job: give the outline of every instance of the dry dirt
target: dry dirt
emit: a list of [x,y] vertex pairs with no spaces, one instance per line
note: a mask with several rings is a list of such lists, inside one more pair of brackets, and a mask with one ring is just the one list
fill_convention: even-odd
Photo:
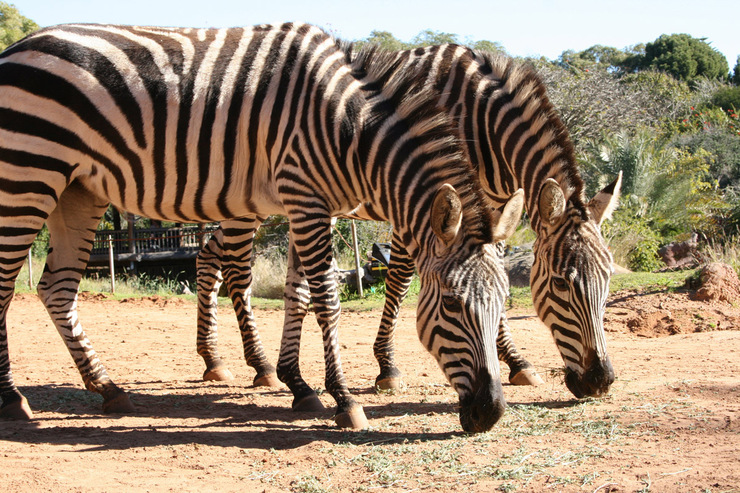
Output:
[[[100,414],[101,398],[84,390],[70,358],[36,295],[16,295],[8,319],[11,355],[15,379],[36,413],[33,422],[0,421],[0,482],[2,491],[303,491],[405,491],[412,490],[633,492],[638,491],[740,491],[740,309],[734,305],[693,301],[685,294],[622,292],[610,299],[606,323],[609,350],[618,378],[607,398],[577,401],[567,391],[557,370],[562,363],[548,331],[528,310],[510,312],[512,330],[520,348],[546,381],[537,388],[504,386],[510,409],[491,432],[470,436],[462,433],[455,410],[456,397],[434,362],[416,340],[414,309],[403,310],[397,339],[399,364],[405,375],[406,391],[392,395],[379,395],[369,389],[377,373],[371,347],[380,312],[344,312],[340,336],[344,370],[354,394],[364,406],[372,429],[355,433],[336,428],[331,420],[331,398],[320,396],[328,410],[319,416],[291,412],[291,397],[285,389],[252,388],[253,371],[244,365],[233,310],[221,308],[221,346],[236,380],[231,384],[200,382],[204,365],[195,352],[195,303],[186,300],[157,298],[120,301],[82,295],[79,306],[82,321],[114,380],[130,392],[139,412],[124,417]],[[301,362],[306,380],[319,389],[324,383],[319,330],[310,316]],[[256,311],[267,353],[276,360],[283,312]]]

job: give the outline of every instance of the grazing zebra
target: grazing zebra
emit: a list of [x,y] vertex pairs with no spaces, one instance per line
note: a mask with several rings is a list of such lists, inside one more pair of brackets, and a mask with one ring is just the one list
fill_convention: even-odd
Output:
[[[103,411],[122,412],[133,410],[126,393],[112,382],[82,328],[77,315],[77,289],[89,257],[96,226],[109,203],[138,215],[180,222],[203,222],[281,214],[289,217],[291,234],[306,276],[324,340],[326,387],[338,404],[335,419],[340,426],[363,427],[368,421],[349,392],[341,369],[337,339],[339,305],[332,268],[330,217],[350,212],[363,203],[371,203],[391,222],[419,269],[422,282],[418,312],[418,334],[460,396],[460,422],[469,432],[490,429],[505,408],[494,341],[507,285],[500,257],[492,244],[510,235],[522,208],[521,196],[514,196],[498,219],[480,203],[485,200],[447,116],[435,110],[410,83],[375,84],[372,72],[356,78],[340,45],[322,30],[308,25],[290,24],[224,29],[197,29],[90,25],[66,25],[42,29],[0,53],[0,391],[2,416],[31,418],[31,409],[13,382],[8,351],[6,317],[16,278],[36,234],[46,222],[50,235],[50,248],[38,291],[88,388],[103,395]],[[377,71],[389,70],[394,59]]]
[[[546,96],[544,85],[533,70],[512,60],[474,51],[457,45],[444,45],[395,53],[402,68],[380,78],[426,76],[424,90],[430,92],[455,121],[471,162],[476,169],[484,191],[494,204],[499,204],[520,186],[524,191],[526,209],[537,237],[534,247],[535,260],[531,280],[534,305],[539,316],[550,328],[565,364],[567,386],[576,397],[597,396],[606,393],[614,379],[614,373],[606,351],[603,318],[612,266],[611,256],[600,235],[600,223],[609,217],[618,200],[621,176],[587,203],[583,187],[567,132]],[[207,363],[206,378],[229,378],[230,374],[218,355],[215,332],[215,316],[209,315],[214,303],[205,303],[218,280],[219,252],[223,251],[233,272],[248,273],[249,260],[232,254],[230,232],[242,229],[233,221],[228,230],[214,236],[204,249],[199,267],[200,316],[198,330],[198,350]],[[381,370],[375,384],[384,388],[396,385],[401,375],[393,360],[393,336],[401,300],[405,297],[413,271],[413,264],[398,237],[393,236],[391,262],[386,283],[386,303],[374,349]],[[289,338],[295,339],[308,305],[307,289],[290,269],[286,286],[286,330]],[[515,350],[504,314],[501,320],[498,344],[499,356],[513,369],[509,379],[522,378],[530,365]],[[256,333],[251,316],[249,330],[242,312],[238,311],[246,355],[253,355],[257,352],[251,339]],[[352,64],[361,73],[376,63],[376,49],[362,50]],[[255,383],[268,383],[270,365],[265,361],[258,363],[248,356],[247,361],[259,371]],[[378,219],[371,210],[355,216],[364,219]],[[250,224],[243,227],[256,228],[260,224]]]

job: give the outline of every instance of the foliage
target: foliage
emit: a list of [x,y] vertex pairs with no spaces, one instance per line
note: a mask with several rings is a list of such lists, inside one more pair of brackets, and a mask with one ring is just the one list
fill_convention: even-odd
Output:
[[480,40],[467,44],[472,48],[479,51],[483,51],[505,55],[507,54],[506,50],[501,43],[487,40]]
[[397,39],[391,32],[374,30],[370,34],[367,38],[355,42],[355,46],[358,50],[363,46],[369,44],[375,44],[389,51],[396,51],[449,43],[454,44],[466,45],[476,50],[493,52],[494,53],[506,54],[506,51],[500,43],[487,40],[462,40],[455,34],[427,29],[422,31],[412,38],[408,43]]
[[738,115],[732,111],[726,112],[717,109],[710,111],[693,112],[689,117],[681,121],[676,130],[677,135],[672,138],[670,146],[695,154],[703,150],[709,153],[712,157],[709,173],[717,180],[719,188],[724,189],[730,186],[740,186],[740,134],[738,134]]
[[355,47],[358,49],[367,44],[372,44],[377,45],[388,51],[397,51],[409,48],[407,44],[394,37],[393,34],[387,31],[383,31],[373,30],[368,37],[355,43]]
[[543,65],[538,69],[548,88],[548,95],[568,130],[577,149],[581,151],[588,141],[599,140],[602,136],[632,130],[637,127],[653,126],[658,122],[672,120],[685,113],[690,94],[688,86],[665,75],[652,72],[623,77],[603,69],[596,69],[585,72],[561,69],[554,65]]
[[692,132],[709,131],[716,128],[729,131],[733,135],[740,136],[740,121],[737,114],[733,109],[725,111],[721,107],[707,108],[700,110],[691,107],[691,112],[686,118],[682,119],[677,129],[678,132]]
[[[633,195],[643,201],[647,198],[657,175],[665,168],[673,157],[671,151],[663,148],[657,140],[657,133],[645,126],[630,133],[625,130],[615,133],[607,134],[603,139],[587,141],[580,156],[582,174],[587,187],[587,193],[591,196],[608,184],[621,170],[623,174],[621,195]],[[646,211],[646,205],[642,212]]]
[[634,103],[638,106],[638,110],[645,118],[641,121],[646,121],[653,125],[666,121],[674,120],[686,114],[686,109],[695,98],[687,83],[680,81],[665,73],[648,70],[632,74],[626,74],[620,78],[620,82],[632,93],[636,95]]
[[35,31],[40,27],[33,21],[21,15],[15,5],[4,2],[0,2],[0,51]]
[[738,56],[734,67],[732,76],[731,81],[734,85],[740,85],[740,56]]
[[651,205],[649,213],[652,219],[652,228],[667,237],[698,231],[711,236],[720,233],[727,207],[721,192],[711,174],[710,169],[713,158],[709,152],[700,149],[694,154],[679,150],[675,153],[675,157],[655,180],[648,198]]
[[448,33],[427,29],[417,34],[410,42],[411,47],[419,47],[446,44],[462,44],[456,34]]
[[587,71],[597,69],[612,71],[617,70],[628,56],[627,52],[616,48],[597,44],[579,52],[572,50],[566,50],[558,57],[558,63],[561,67]]
[[31,251],[32,255],[39,257],[43,256],[45,257],[48,250],[49,238],[49,232],[45,224],[40,231],[32,244]]
[[625,197],[621,206],[615,213],[612,220],[602,225],[602,231],[605,239],[610,247],[615,262],[620,265],[625,265],[633,271],[652,271],[661,266],[661,262],[657,255],[657,251],[660,244],[660,239],[654,230],[650,228],[649,221],[641,212],[643,205],[633,197]]
[[[736,111],[740,111],[740,85],[732,87],[726,87],[718,90],[712,97],[712,104],[729,112],[735,113]],[[737,113],[733,116],[737,119]]]
[[630,65],[642,70],[650,69],[665,72],[680,80],[691,81],[701,77],[712,79],[725,79],[729,71],[728,63],[725,57],[702,38],[694,38],[687,34],[660,35],[655,41],[646,44],[644,55],[638,55],[630,60]]

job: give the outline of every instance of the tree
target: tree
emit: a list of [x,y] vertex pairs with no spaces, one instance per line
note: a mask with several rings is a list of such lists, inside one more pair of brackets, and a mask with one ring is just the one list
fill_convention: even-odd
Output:
[[740,86],[729,86],[717,90],[714,94],[711,101],[714,105],[725,110],[731,110],[740,111]]
[[461,44],[457,35],[450,33],[446,33],[439,31],[435,31],[428,29],[416,35],[411,41],[411,47],[420,47],[444,44],[446,43]]
[[654,72],[643,72],[620,77],[617,73],[610,72],[602,68],[586,71],[566,70],[552,64],[540,65],[538,70],[548,88],[548,96],[568,129],[577,150],[581,150],[588,140],[599,140],[605,135],[636,128],[640,126],[651,126],[664,119],[672,120],[685,114],[688,109],[690,92],[687,84],[676,80],[667,75]]
[[740,56],[738,56],[735,67],[734,68],[732,79],[732,83],[738,86],[740,86]]
[[559,56],[558,63],[562,66],[568,68],[574,68],[582,70],[590,70],[598,68],[610,71],[617,71],[629,54],[628,52],[612,47],[601,45],[594,45],[582,51],[566,50]]
[[393,34],[387,31],[383,31],[373,30],[368,37],[355,43],[355,47],[358,49],[367,44],[377,45],[386,50],[391,51],[399,51],[408,48],[407,44],[394,37]]
[[506,50],[501,43],[487,40],[481,40],[467,44],[472,48],[479,51],[484,51],[504,55],[508,55]]
[[0,50],[3,50],[15,42],[23,38],[29,34],[39,29],[39,26],[33,21],[21,15],[15,5],[4,2],[0,2]]
[[725,57],[702,38],[694,38],[687,34],[674,34],[670,35],[662,35],[654,41],[646,44],[644,54],[630,60],[638,70],[652,69],[668,73],[680,80],[691,81],[701,77],[712,79],[725,79],[729,71],[729,67]]

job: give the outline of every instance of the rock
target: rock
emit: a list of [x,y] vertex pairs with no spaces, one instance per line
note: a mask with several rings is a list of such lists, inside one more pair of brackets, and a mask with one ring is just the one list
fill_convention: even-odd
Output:
[[[505,268],[509,277],[510,286],[515,287],[530,287],[530,276],[534,258],[531,244],[526,246],[512,248],[506,255],[504,259]],[[613,263],[614,270],[614,274],[621,274],[630,273],[631,270]]]
[[521,247],[513,247],[504,259],[504,265],[509,277],[510,286],[515,287],[528,287],[530,284],[530,275],[534,258],[531,248]]
[[658,250],[658,254],[666,265],[663,270],[674,270],[691,269],[697,267],[701,261],[701,255],[698,251],[698,237],[697,233],[693,233],[690,239],[680,242],[672,242],[662,247]]

